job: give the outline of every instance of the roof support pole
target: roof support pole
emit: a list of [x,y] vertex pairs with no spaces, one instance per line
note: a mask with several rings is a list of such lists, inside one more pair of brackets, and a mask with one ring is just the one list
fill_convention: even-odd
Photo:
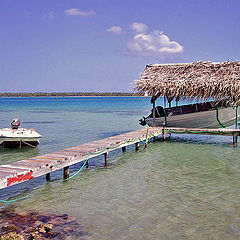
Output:
[[235,127],[237,130],[239,128],[238,115],[238,105],[236,105],[236,114]]
[[[239,128],[238,117],[238,105],[235,106],[236,110],[235,108],[236,113],[235,126],[236,130],[237,129]],[[237,146],[238,139],[238,135],[236,134],[234,134],[233,137],[233,145],[236,146]]]
[[166,96],[164,96],[164,108],[166,108]]
[[156,117],[155,106],[155,99],[153,102],[153,126],[155,127],[156,126],[155,121],[156,123],[155,119]]
[[170,109],[171,105],[171,101],[168,101],[169,107]]

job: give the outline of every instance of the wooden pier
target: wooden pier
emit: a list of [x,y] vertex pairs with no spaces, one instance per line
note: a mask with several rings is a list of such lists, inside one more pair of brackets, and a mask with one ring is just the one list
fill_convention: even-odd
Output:
[[107,138],[94,141],[52,153],[34,157],[3,165],[0,165],[0,189],[6,188],[15,184],[21,183],[46,174],[46,179],[50,181],[50,173],[63,168],[63,178],[66,179],[69,177],[69,166],[82,162],[86,162],[86,168],[88,165],[88,159],[95,157],[99,155],[104,155],[104,163],[106,167],[108,163],[107,155],[111,151],[122,148],[122,152],[126,151],[126,147],[135,143],[135,149],[139,151],[139,143],[145,140],[145,147],[147,147],[148,141],[151,137],[155,140],[156,137],[161,135],[163,140],[165,140],[168,133],[181,134],[200,134],[233,136],[233,143],[237,144],[237,137],[240,136],[240,129],[194,129],[178,128],[156,127],[147,127],[139,130],[130,132]]

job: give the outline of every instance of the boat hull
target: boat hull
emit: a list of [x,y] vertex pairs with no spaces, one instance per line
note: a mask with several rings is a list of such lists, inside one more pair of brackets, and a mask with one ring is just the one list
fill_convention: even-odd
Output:
[[0,129],[0,145],[5,148],[14,147],[21,147],[25,146],[36,147],[39,143],[39,141],[41,137],[42,136],[33,129],[23,129],[25,128],[13,129],[6,128],[4,129]]
[[[190,113],[186,114],[174,115],[170,116],[172,115],[167,116],[167,126],[170,127],[192,128],[220,128],[222,127],[218,121],[217,120],[217,109],[213,109],[208,111]],[[236,118],[236,110],[231,107],[221,107],[223,108],[219,108],[218,115],[220,121],[225,127],[235,124]],[[165,118],[163,117],[155,118],[155,125],[153,118],[149,117],[148,116],[145,120],[149,127],[150,126],[163,126],[164,123],[165,125]]]

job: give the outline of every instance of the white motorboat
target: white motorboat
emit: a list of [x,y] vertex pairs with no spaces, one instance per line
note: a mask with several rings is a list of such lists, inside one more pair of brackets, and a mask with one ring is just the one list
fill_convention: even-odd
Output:
[[[140,124],[144,126],[144,125],[153,126],[158,126],[162,127],[164,123],[168,127],[194,128],[215,128],[224,127],[230,126],[234,124],[236,120],[236,110],[225,102],[221,102],[217,104],[214,102],[207,102],[203,103],[192,104],[181,106],[175,107],[171,107],[164,109],[163,107],[159,106],[155,108],[155,120],[153,114],[153,109],[151,114],[145,118],[140,119]],[[237,116],[240,117],[240,115]]]
[[31,129],[19,128],[20,124],[20,119],[13,119],[12,124],[11,122],[12,128],[8,128],[0,129],[0,145],[5,148],[6,147],[20,147],[20,148],[24,146],[36,147],[39,143],[39,139],[42,137],[39,133],[34,130],[36,129]]
[[[163,114],[158,115],[151,114],[147,117],[140,120],[142,125],[147,124],[151,126],[162,126],[164,122],[168,127],[195,128],[213,128],[233,125],[235,123],[238,128],[238,107],[240,104],[240,62],[215,62],[197,61],[199,62],[187,63],[156,64],[148,65],[135,84],[135,88],[139,94],[147,94],[152,97],[151,102],[153,105],[153,109],[155,109],[156,100],[160,97],[164,97],[164,109]],[[174,99],[177,102],[184,100],[195,101],[203,101],[206,103],[192,104],[179,107],[166,107],[167,102],[170,106]],[[228,103],[222,105],[221,102]]]

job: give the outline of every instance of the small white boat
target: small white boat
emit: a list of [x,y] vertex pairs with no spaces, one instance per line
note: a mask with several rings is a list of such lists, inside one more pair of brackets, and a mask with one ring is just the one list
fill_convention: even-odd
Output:
[[[233,107],[226,104],[226,102],[222,102],[217,106],[215,102],[208,102],[204,103],[192,104],[182,106],[166,108],[165,111],[163,107],[159,106],[155,108],[155,120],[153,117],[153,109],[151,114],[145,118],[139,120],[141,125],[156,126],[162,127],[164,123],[168,127],[194,128],[218,128],[230,126],[234,124],[236,120],[236,111]],[[237,116],[240,117],[240,115]]]
[[13,119],[12,124],[11,122],[12,128],[8,128],[0,129],[0,144],[3,148],[8,147],[20,147],[26,146],[35,147],[39,144],[39,140],[42,136],[33,129],[31,129],[19,128],[20,124],[20,119]]

